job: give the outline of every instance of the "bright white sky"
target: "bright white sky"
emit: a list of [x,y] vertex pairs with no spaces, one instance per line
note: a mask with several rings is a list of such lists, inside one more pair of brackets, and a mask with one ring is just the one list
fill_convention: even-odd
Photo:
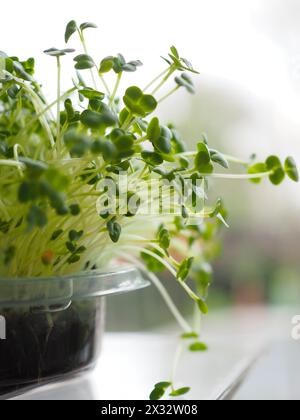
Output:
[[[276,98],[289,95],[291,87],[289,63],[285,55],[289,46],[284,50],[272,32],[282,8],[290,11],[290,18],[295,19],[295,10],[299,11],[298,0],[184,0],[154,0],[150,2],[141,0],[114,0],[110,1],[92,0],[83,0],[40,2],[33,0],[16,0],[12,3],[16,13],[12,18],[12,4],[4,3],[1,8],[2,17],[0,30],[2,50],[24,56],[33,55],[51,65],[40,53],[50,46],[64,47],[63,35],[66,22],[73,18],[80,22],[86,20],[96,22],[100,28],[97,32],[91,31],[88,37],[93,51],[100,56],[120,51],[130,58],[142,58],[147,66],[144,71],[144,76],[159,67],[158,57],[166,52],[171,44],[175,44],[194,64],[201,72],[233,81],[260,95]],[[278,28],[278,38],[291,27],[285,28],[284,24]],[[298,64],[300,68],[300,44],[297,56],[291,57],[290,61],[299,59]],[[49,78],[48,69],[45,77]]]
[[[0,49],[12,54],[18,54],[22,56],[33,55],[38,58],[39,68],[43,70],[43,79],[48,82],[55,77],[51,67],[51,60],[42,56],[42,51],[52,46],[64,47],[63,35],[66,22],[74,18],[80,21],[92,21],[98,24],[100,28],[97,32],[91,31],[88,37],[92,51],[100,58],[108,54],[121,51],[130,59],[141,58],[146,66],[139,76],[142,80],[146,80],[160,68],[161,62],[159,56],[166,53],[170,45],[174,44],[205,74],[233,82],[260,97],[267,98],[281,106],[284,101],[283,111],[288,113],[291,118],[298,120],[298,110],[300,103],[300,30],[293,29],[293,21],[299,21],[300,7],[298,0],[154,0],[150,1],[136,0],[114,0],[110,1],[92,0],[83,0],[38,2],[34,0],[14,0],[13,7],[16,12],[12,17],[12,3],[4,3],[1,8],[2,19],[0,29],[1,42]],[[297,37],[299,42],[296,51]]]

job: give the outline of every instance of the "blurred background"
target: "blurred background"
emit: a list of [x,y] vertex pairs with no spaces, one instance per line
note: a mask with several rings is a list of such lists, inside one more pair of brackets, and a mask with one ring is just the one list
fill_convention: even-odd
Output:
[[[174,122],[192,149],[204,131],[208,136],[211,146],[246,159],[254,152],[263,160],[270,152],[285,157],[292,154],[300,165],[300,2],[296,0],[167,0],[160,1],[122,0],[101,1],[97,0],[53,2],[22,1],[16,0],[11,6],[3,6],[8,11],[2,15],[0,31],[1,37],[0,50],[25,58],[34,55],[37,61],[38,78],[43,81],[45,90],[50,97],[55,97],[55,63],[41,53],[47,48],[64,46],[64,27],[69,20],[92,21],[99,25],[99,31],[89,31],[87,38],[91,54],[100,61],[104,56],[122,52],[128,60],[141,59],[145,65],[138,73],[127,76],[126,85],[138,84],[142,87],[164,68],[160,55],[166,55],[171,45],[176,45],[182,55],[188,58],[201,73],[195,80],[198,94],[192,97],[183,92],[164,103],[159,112],[163,122]],[[224,196],[229,213],[230,229],[223,232],[223,250],[214,266],[215,274],[210,294],[210,306],[215,309],[242,305],[300,305],[300,255],[299,248],[300,226],[299,220],[300,208],[299,185],[288,182],[276,189],[266,182],[258,186],[242,181],[216,181],[213,186],[217,194]],[[151,288],[133,295],[113,298],[108,302],[108,325],[111,330],[129,330],[154,329],[173,321],[155,289]],[[171,280],[164,279],[177,303],[188,309],[187,302]],[[69,87],[69,77],[73,64],[67,57],[64,64],[65,89]],[[75,41],[70,45],[79,48]]]

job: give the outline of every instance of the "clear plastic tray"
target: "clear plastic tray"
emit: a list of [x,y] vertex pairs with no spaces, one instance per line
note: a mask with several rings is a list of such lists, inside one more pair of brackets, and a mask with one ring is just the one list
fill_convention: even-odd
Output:
[[148,286],[149,282],[144,279],[139,271],[133,267],[124,267],[117,269],[113,269],[107,272],[100,271],[98,270],[60,277],[38,278],[22,278],[0,279],[0,307],[31,306],[36,306],[67,305],[73,301],[119,294],[130,292],[144,288]]
[[106,296],[136,291],[149,285],[137,269],[130,267],[122,267],[108,272],[94,271],[61,277],[23,279],[19,278],[5,279],[0,279],[0,314],[5,337],[0,340],[0,399],[21,394],[29,389],[34,389],[44,384],[65,380],[92,369],[95,365],[100,353],[105,323],[105,300]]

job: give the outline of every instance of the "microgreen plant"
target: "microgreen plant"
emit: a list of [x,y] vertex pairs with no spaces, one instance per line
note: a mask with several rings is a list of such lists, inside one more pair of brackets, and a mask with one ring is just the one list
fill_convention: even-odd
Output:
[[[157,287],[182,328],[181,345],[193,352],[203,352],[208,348],[199,340],[198,321],[191,325],[183,318],[155,273],[168,270],[194,304],[199,315],[208,313],[207,292],[212,280],[211,262],[215,255],[217,236],[221,226],[227,226],[226,213],[220,198],[216,204],[209,202],[208,193],[209,180],[213,178],[244,179],[257,183],[266,178],[278,186],[286,176],[297,182],[299,178],[295,162],[290,156],[283,162],[276,156],[268,157],[264,162],[242,161],[211,148],[205,135],[199,135],[197,150],[189,152],[174,126],[162,123],[154,114],[160,103],[167,100],[181,88],[192,94],[195,92],[192,76],[198,73],[188,60],[181,57],[177,49],[173,46],[164,62],[166,68],[143,89],[137,86],[130,86],[120,93],[121,80],[125,73],[137,71],[143,64],[138,60],[127,61],[121,53],[96,60],[89,55],[85,39],[85,30],[97,28],[95,24],[71,21],[66,27],[65,42],[69,44],[78,35],[83,50],[74,55],[74,73],[69,90],[63,94],[61,87],[62,64],[75,50],[68,48],[52,48],[45,51],[57,77],[57,99],[49,105],[34,75],[35,60],[31,58],[24,61],[0,52],[0,276],[7,278],[55,276],[100,268],[104,269],[116,258],[134,263],[145,272]],[[173,397],[179,397],[189,392],[189,388],[175,389],[173,380],[155,385],[150,399],[160,399],[167,393]],[[110,182],[115,188],[113,212],[107,187],[101,187],[103,182]],[[164,203],[170,196],[174,199],[171,210],[163,211]],[[155,215],[143,211],[151,205],[158,205],[159,211]],[[105,78],[108,72],[115,76],[115,84],[111,88]],[[151,185],[158,187],[159,194],[149,197],[148,190]],[[229,167],[239,165],[241,170],[229,174]],[[127,192],[121,191],[124,177],[127,181]],[[168,93],[161,93],[163,87],[171,85]],[[188,182],[187,194],[184,186]]]

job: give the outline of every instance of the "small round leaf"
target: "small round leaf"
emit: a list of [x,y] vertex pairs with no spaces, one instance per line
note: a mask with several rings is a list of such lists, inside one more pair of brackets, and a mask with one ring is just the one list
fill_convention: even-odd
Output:
[[285,171],[289,178],[295,182],[299,182],[299,174],[295,160],[291,157],[288,157],[285,162]]

